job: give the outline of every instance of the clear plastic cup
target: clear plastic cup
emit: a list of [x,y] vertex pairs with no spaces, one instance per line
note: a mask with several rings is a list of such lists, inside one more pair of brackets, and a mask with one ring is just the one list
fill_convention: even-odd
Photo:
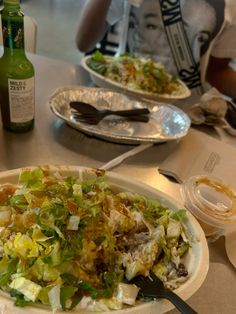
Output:
[[236,229],[236,193],[233,187],[231,187],[219,179],[212,176],[200,175],[191,177],[181,185],[181,192],[185,206],[197,219],[202,227],[208,240],[212,242],[216,240],[221,236]]

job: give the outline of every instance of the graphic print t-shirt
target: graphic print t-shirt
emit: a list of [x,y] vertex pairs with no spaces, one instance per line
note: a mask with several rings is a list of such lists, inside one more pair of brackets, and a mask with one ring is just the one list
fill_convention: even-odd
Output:
[[[236,57],[236,40],[234,44],[228,40],[234,34],[236,34],[235,15],[235,2],[233,5],[232,0],[180,0],[182,17],[185,30],[192,52],[195,62],[199,62],[201,57],[205,55],[210,47],[214,56],[214,47],[212,44],[217,36],[219,39],[219,44],[216,43],[216,57]],[[126,46],[126,50],[132,52],[143,55],[151,56],[155,61],[163,63],[167,71],[174,74],[177,74],[175,63],[162,20],[159,0],[144,0],[142,4],[139,8],[132,6],[129,13],[129,20],[127,38],[122,38],[122,40],[127,40]],[[107,19],[109,24],[115,24],[124,14],[124,1],[113,0],[110,9]],[[233,16],[226,17],[224,12]],[[229,46],[228,52],[226,53],[227,46]],[[227,5],[228,11],[226,9]]]

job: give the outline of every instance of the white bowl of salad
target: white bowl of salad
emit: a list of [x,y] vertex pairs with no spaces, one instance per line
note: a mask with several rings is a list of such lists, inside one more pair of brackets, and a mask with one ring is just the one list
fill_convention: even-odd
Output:
[[148,276],[151,270],[171,289],[185,300],[195,293],[203,282],[207,274],[209,263],[208,249],[204,233],[195,218],[168,196],[153,188],[115,173],[102,170],[72,166],[42,166],[0,172],[0,309],[9,313],[23,314],[27,313],[38,314],[68,311],[75,313],[88,313],[92,311],[106,312],[116,310],[116,314],[131,313],[163,313],[173,308],[172,304],[164,300],[146,302],[138,300],[138,288],[128,282],[137,275]]
[[81,60],[81,64],[85,70],[89,72],[91,78],[95,85],[101,87],[115,90],[137,98],[172,103],[178,100],[188,98],[191,94],[191,92],[184,82],[174,76],[167,73],[164,67],[161,63],[156,63],[149,58],[133,57],[129,55],[123,55],[114,57],[105,55],[98,51],[93,54],[85,57]]

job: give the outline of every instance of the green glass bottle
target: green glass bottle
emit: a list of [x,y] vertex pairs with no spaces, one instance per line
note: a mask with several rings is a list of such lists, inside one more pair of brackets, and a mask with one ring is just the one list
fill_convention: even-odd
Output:
[[3,55],[0,59],[0,102],[3,127],[8,130],[15,132],[24,132],[30,130],[34,124],[35,91],[34,68],[32,64],[25,55],[24,42],[24,14],[21,12],[19,0],[4,0],[3,2],[4,6],[1,12],[2,27],[4,51]]

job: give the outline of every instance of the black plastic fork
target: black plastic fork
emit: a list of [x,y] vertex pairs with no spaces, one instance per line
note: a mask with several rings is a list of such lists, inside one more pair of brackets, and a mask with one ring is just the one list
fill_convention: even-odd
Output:
[[[80,122],[89,124],[93,125],[97,125],[104,117],[94,114],[80,114],[74,113],[73,115],[75,119],[76,120]],[[146,115],[134,115],[130,116],[124,116],[122,117],[124,120],[140,122],[144,122],[144,123],[149,121],[149,117]]]
[[134,108],[126,110],[117,110],[103,109],[99,109],[92,105],[91,104],[80,101],[71,101],[69,106],[77,111],[74,113],[74,117],[76,120],[90,124],[97,124],[105,117],[109,115],[115,115],[119,116],[126,117],[126,120],[136,121],[143,122],[148,122],[149,120],[148,116],[146,115],[150,114],[150,110],[147,108]]
[[162,298],[167,299],[181,312],[179,313],[188,314],[197,314],[197,312],[190,307],[186,302],[179,297],[179,296],[169,289],[166,288],[161,280],[152,272],[149,273],[151,274],[147,277],[142,276],[138,276],[134,278],[129,282],[133,284],[134,284],[139,288],[140,288],[139,292],[139,296],[143,298]]

